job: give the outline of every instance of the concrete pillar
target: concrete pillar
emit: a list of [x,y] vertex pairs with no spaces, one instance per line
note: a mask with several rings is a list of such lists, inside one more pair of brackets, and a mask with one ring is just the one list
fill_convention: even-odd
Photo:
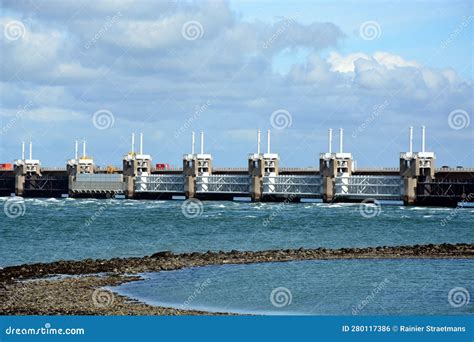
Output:
[[403,177],[403,200],[405,205],[414,205],[417,199],[417,195],[428,195],[431,190],[429,185],[424,186],[422,194],[418,189],[420,182],[430,182],[434,180],[435,176],[435,154],[431,152],[418,152],[414,153],[408,152],[410,153],[401,153],[400,160],[400,176]]
[[73,195],[73,190],[72,192],[73,186],[73,184],[75,180],[75,177],[77,173],[77,165],[72,162],[69,162],[67,166],[68,187],[68,193],[69,197],[72,197]]
[[411,205],[415,204],[416,200],[417,192],[417,179],[408,177],[403,179],[404,194],[403,199],[405,205]]
[[125,176],[123,177],[124,187],[124,194],[127,199],[131,199],[135,197],[135,177],[129,176]]
[[[15,193],[18,197],[24,195],[26,188],[25,190],[26,179],[32,179],[36,177],[40,177],[42,176],[40,163],[39,160],[27,159],[29,160],[19,160],[15,162]],[[31,156],[31,143],[30,145],[30,158]]]
[[323,192],[322,197],[324,203],[329,203],[333,201],[334,199],[334,178],[328,177],[323,177],[322,180],[322,188]]
[[411,205],[415,204],[416,200],[417,190],[417,182],[420,170],[419,165],[419,161],[417,158],[407,157],[401,156],[400,161],[400,176],[403,177],[403,200],[405,205]]
[[326,155],[328,154],[322,154],[320,158],[320,174],[322,182],[322,198],[324,203],[329,203],[333,201],[334,197],[334,193],[335,177],[337,173],[337,165],[334,158],[331,157],[332,154]]
[[183,166],[184,186],[184,190],[186,198],[194,198],[196,193],[196,186],[197,164],[195,155],[185,155],[183,159]]
[[18,196],[23,196],[24,192],[26,173],[25,165],[15,165],[15,195]]
[[[143,177],[145,180],[147,176],[151,175],[151,157],[148,155],[142,155],[144,154],[136,155],[132,153],[124,157],[123,162],[123,174],[124,190],[124,194],[126,198],[131,199],[135,197],[135,184],[137,177]],[[147,185],[143,185],[144,187]]]
[[136,171],[136,164],[134,159],[128,159],[126,156],[123,160],[123,174],[124,190],[124,194],[127,199],[135,198],[134,197],[134,187]]
[[252,201],[260,201],[262,198],[262,182],[263,174],[262,159],[259,154],[255,155],[250,155],[248,162],[248,171],[251,178],[250,183],[250,188],[249,190]]

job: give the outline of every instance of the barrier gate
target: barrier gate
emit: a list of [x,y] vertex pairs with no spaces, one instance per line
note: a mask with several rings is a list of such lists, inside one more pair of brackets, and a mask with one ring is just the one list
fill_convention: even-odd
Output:
[[401,199],[403,195],[403,178],[400,176],[367,176],[338,176],[335,180],[335,195],[338,197],[343,197],[357,199],[371,198],[378,199]]

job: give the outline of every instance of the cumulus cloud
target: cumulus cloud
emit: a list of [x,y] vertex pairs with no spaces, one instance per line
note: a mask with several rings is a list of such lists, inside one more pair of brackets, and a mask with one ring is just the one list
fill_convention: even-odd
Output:
[[[292,127],[278,135],[291,134],[291,143],[273,143],[281,152],[312,148],[315,156],[325,146],[323,133],[328,127],[344,125],[356,127],[380,104],[389,102],[384,111],[357,142],[363,148],[371,145],[370,138],[388,132],[395,122],[399,128],[426,121],[426,113],[441,121],[454,108],[469,107],[472,87],[451,69],[434,69],[390,51],[381,51],[371,54],[356,51],[345,55],[337,51],[338,45],[348,38],[336,24],[320,22],[302,23],[297,12],[271,22],[244,20],[231,10],[226,2],[195,2],[69,1],[49,0],[41,2],[4,0],[1,5],[9,12],[0,21],[2,31],[9,21],[18,20],[24,23],[27,32],[23,38],[13,41],[3,35],[0,41],[2,64],[0,71],[1,109],[3,117],[12,117],[19,108],[31,102],[32,106],[20,126],[28,131],[54,129],[55,138],[62,131],[64,145],[74,138],[90,135],[100,147],[96,152],[111,164],[108,142],[115,140],[117,149],[125,148],[130,130],[143,130],[153,141],[150,152],[179,165],[179,156],[189,145],[185,139],[174,139],[173,134],[203,105],[209,103],[183,136],[202,129],[212,132],[208,145],[210,150],[222,151],[223,164],[240,164],[239,160],[230,162],[232,153],[243,157],[254,147],[248,145],[254,128],[270,128],[269,118],[273,111],[283,108],[292,114]],[[92,113],[105,108],[114,114],[115,122],[113,129],[97,132],[91,122]],[[287,75],[274,72],[274,63],[282,52],[291,54],[303,51],[307,54],[304,62],[290,62]],[[14,148],[8,141],[21,139],[21,134],[12,130],[7,133],[0,151],[5,156]],[[183,36],[183,26],[190,22],[196,22],[199,31],[196,39]],[[305,158],[304,154],[293,154],[288,163],[298,164]],[[392,145],[390,153],[399,152],[400,146]],[[27,127],[30,120],[35,122],[34,127]],[[234,141],[228,145],[222,143],[227,139]],[[311,144],[304,148],[297,144]]]

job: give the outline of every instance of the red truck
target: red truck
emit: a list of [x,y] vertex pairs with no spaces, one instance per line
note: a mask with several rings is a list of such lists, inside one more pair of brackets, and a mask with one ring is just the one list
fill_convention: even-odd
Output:
[[9,163],[1,163],[0,166],[0,170],[13,170],[13,164]]
[[157,163],[156,166],[156,170],[166,170],[170,169],[170,165],[165,163]]

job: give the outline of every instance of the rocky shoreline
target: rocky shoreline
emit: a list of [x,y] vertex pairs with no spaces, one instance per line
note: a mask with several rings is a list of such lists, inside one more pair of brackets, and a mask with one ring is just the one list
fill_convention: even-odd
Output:
[[[474,258],[474,244],[430,244],[409,246],[329,249],[322,248],[314,249],[293,249],[247,252],[238,251],[174,254],[166,251],[143,257],[121,258],[73,261],[62,261],[14,266],[0,269],[0,315],[53,315],[57,314],[76,315],[184,315],[209,314],[204,312],[150,306],[113,293],[103,287],[108,286],[115,286],[126,282],[140,280],[135,274],[210,265],[293,261],[302,260],[356,259],[465,258]],[[47,278],[55,275],[68,275],[73,277]]]

